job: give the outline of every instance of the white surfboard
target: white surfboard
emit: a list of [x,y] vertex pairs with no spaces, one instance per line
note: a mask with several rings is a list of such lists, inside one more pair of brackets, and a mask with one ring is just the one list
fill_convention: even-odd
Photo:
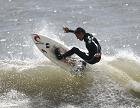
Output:
[[66,52],[68,49],[68,48],[60,43],[57,42],[53,40],[46,36],[43,36],[38,34],[34,34],[33,33],[32,38],[35,44],[42,53],[50,60],[54,63],[67,71],[68,71],[74,74],[80,74],[84,72],[86,67],[86,63],[84,61],[77,58],[67,57],[66,59],[58,60],[56,57],[54,52],[55,48],[59,48],[62,53]]

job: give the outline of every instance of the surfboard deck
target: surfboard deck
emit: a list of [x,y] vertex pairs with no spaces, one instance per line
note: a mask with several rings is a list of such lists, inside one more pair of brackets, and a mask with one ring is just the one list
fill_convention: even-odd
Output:
[[59,48],[62,53],[64,53],[69,50],[68,48],[60,43],[53,40],[46,36],[44,36],[37,34],[33,34],[32,37],[33,40],[38,49],[50,60],[54,63],[67,71],[71,72],[73,74],[80,74],[84,72],[86,67],[86,63],[82,60],[78,59],[79,58],[68,57],[65,59],[59,60],[57,59],[55,54],[54,51],[57,48]]

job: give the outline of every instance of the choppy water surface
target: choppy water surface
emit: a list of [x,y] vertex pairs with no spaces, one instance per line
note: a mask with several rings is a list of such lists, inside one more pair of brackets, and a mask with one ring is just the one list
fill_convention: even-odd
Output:
[[[68,1],[64,0],[40,0],[42,1],[34,0],[0,0],[0,108],[73,108],[140,108],[140,50],[140,10],[140,1],[136,0],[120,0],[116,1],[110,0],[72,0]],[[54,64],[42,55],[34,45],[31,38],[31,33],[37,33],[48,36],[62,42],[69,47],[76,46],[86,51],[84,43],[77,40],[73,34],[64,34],[62,28],[63,26],[67,26],[72,29],[80,26],[86,29],[87,32],[94,34],[101,43],[103,55],[101,62],[95,65],[91,65],[89,70],[87,70],[83,76],[74,76]]]

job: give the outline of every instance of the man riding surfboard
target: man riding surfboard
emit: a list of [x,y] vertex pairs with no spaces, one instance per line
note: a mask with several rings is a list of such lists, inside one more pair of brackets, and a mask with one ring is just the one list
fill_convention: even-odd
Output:
[[55,51],[56,58],[59,60],[65,59],[65,58],[70,56],[74,54],[76,54],[86,62],[90,64],[94,64],[100,61],[101,57],[101,47],[98,41],[92,34],[88,33],[86,33],[86,32],[83,28],[79,27],[75,30],[71,30],[67,27],[64,27],[63,29],[65,33],[74,33],[76,35],[77,39],[81,40],[79,41],[84,41],[87,49],[88,50],[88,54],[86,54],[86,53],[79,50],[78,48],[74,47],[70,50],[63,54],[61,54],[61,51],[60,53],[59,48],[56,48]]

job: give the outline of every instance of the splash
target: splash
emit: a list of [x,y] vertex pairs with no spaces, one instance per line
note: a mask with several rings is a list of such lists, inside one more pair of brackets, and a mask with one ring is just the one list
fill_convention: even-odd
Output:
[[100,66],[102,68],[103,72],[104,72],[110,76],[110,78],[111,78],[116,81],[130,90],[134,90],[136,92],[140,92],[140,61],[139,63],[140,58],[136,55],[134,55],[134,53],[127,51],[118,51],[120,52],[116,54],[117,55],[111,57],[111,56],[108,57],[104,56],[103,60]]

